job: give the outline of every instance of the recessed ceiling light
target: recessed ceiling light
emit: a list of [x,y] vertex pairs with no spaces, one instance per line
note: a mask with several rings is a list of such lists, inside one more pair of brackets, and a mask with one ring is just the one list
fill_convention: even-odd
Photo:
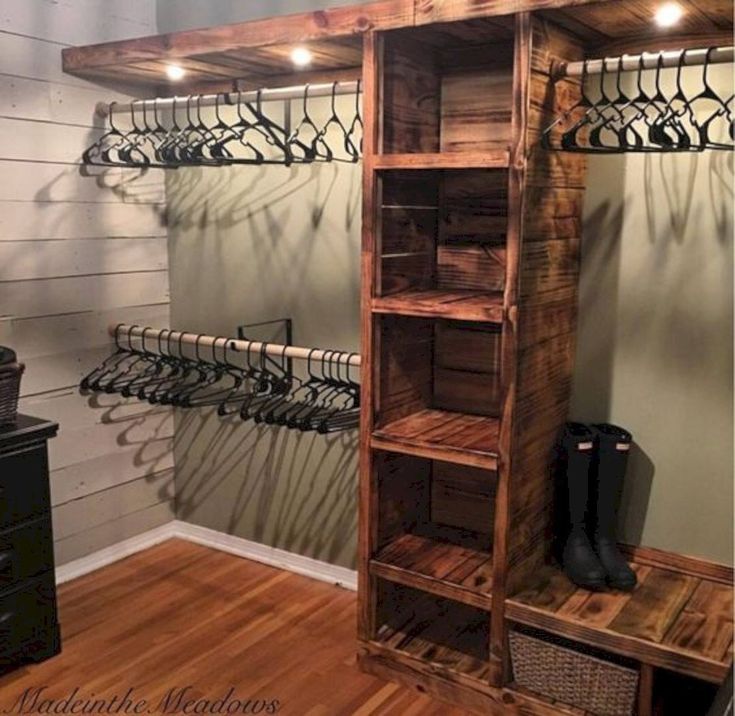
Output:
[[305,67],[311,64],[313,57],[311,51],[304,47],[295,47],[291,53],[291,59],[294,65],[298,67]]
[[656,24],[660,27],[667,28],[676,25],[681,19],[684,13],[683,8],[678,4],[674,2],[662,4],[657,10],[654,17]]
[[166,74],[169,80],[174,81],[180,80],[184,77],[186,73],[184,69],[180,66],[175,64],[170,64],[166,66]]

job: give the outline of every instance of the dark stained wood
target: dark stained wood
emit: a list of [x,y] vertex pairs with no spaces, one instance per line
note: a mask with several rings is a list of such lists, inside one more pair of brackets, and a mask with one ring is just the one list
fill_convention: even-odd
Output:
[[506,149],[511,142],[511,98],[513,83],[513,43],[503,45],[496,42],[490,47],[485,45],[457,47],[451,47],[446,52],[446,59],[441,77],[441,151],[447,153],[464,151],[475,153],[499,148]]
[[647,664],[641,664],[640,669],[637,705],[637,716],[653,716],[654,682],[654,677],[655,671],[653,667]]
[[373,312],[406,316],[441,318],[466,321],[478,321],[496,323],[501,323],[503,312],[501,294],[497,292],[487,292],[463,290],[456,291],[436,289],[427,290],[408,290],[372,299]]
[[476,153],[468,152],[433,153],[397,154],[385,154],[375,159],[375,167],[382,170],[399,169],[421,170],[428,169],[470,169],[507,168],[509,160],[508,152],[503,149]]
[[574,587],[558,568],[546,566],[506,603],[506,614],[509,619],[532,626],[656,666],[716,683],[722,680],[732,664],[733,615],[732,610],[733,586],[697,577],[671,569],[667,570],[642,563],[633,563],[640,582],[633,593],[618,592],[596,593]]
[[433,467],[432,482],[431,513],[432,521],[492,536],[494,521],[496,484],[497,478],[496,473],[436,461]]
[[445,669],[438,669],[434,664],[428,664],[407,654],[393,651],[376,643],[361,643],[358,659],[361,668],[370,674],[402,683],[420,694],[429,694],[442,701],[463,708],[465,714],[470,713],[480,716],[508,716],[512,714],[519,716],[587,716],[580,710],[558,704],[548,704],[533,694],[513,688],[494,688],[480,682],[467,680]]
[[382,60],[382,42],[376,32],[367,32],[364,43],[363,76],[363,115],[364,127],[363,150],[363,195],[362,199],[361,276],[361,349],[366,358],[361,363],[360,464],[358,534],[358,607],[357,630],[359,639],[373,639],[376,629],[377,584],[369,572],[370,559],[379,546],[379,509],[376,468],[370,442],[374,422],[373,406],[380,403],[382,390],[377,363],[371,359],[380,349],[381,336],[374,322],[371,307],[376,270],[376,247],[380,245],[380,225],[377,219],[378,208],[382,203],[382,186],[371,164],[379,144],[380,126],[377,116],[382,100],[380,92],[380,64]]
[[679,0],[685,14],[677,26],[668,31],[657,28],[652,21],[660,4],[659,0],[617,0],[612,3],[593,2],[574,7],[543,11],[542,15],[561,26],[565,27],[584,40],[593,52],[607,41],[619,38],[638,38],[642,45],[647,39],[647,49],[651,51],[659,50],[654,42],[659,38],[666,39],[667,35],[705,35],[718,32],[733,31],[733,4],[731,0]]
[[428,523],[430,519],[431,463],[427,460],[399,454],[381,452],[374,455],[374,469],[376,473],[376,483],[375,488],[379,504],[376,516],[378,528],[377,548],[384,549],[386,544]]
[[[576,290],[579,267],[579,234],[569,230],[581,225],[582,193],[570,178],[583,174],[584,159],[569,154],[557,159],[553,176],[548,172],[549,152],[541,150],[534,144],[534,125],[540,107],[549,104],[548,93],[555,91],[548,73],[548,62],[560,56],[575,60],[581,51],[575,40],[549,23],[534,17],[529,25],[528,56],[528,108],[526,164],[526,191],[519,262],[519,328],[514,426],[514,453],[509,510],[509,519],[515,526],[508,544],[509,591],[516,592],[547,560],[552,534],[553,474],[554,446],[561,428],[567,418],[575,344]],[[559,189],[562,193],[560,208],[555,205]]]
[[383,76],[383,96],[382,115],[383,141],[380,149],[383,153],[405,156],[411,153],[435,154],[439,149],[440,107],[440,86],[434,53],[427,53],[426,48],[414,40],[399,33],[385,38],[385,60]]
[[651,568],[649,573],[636,590],[626,605],[609,625],[611,629],[617,632],[657,643],[661,642],[691,597],[699,583],[696,578],[669,571]]
[[688,651],[696,651],[713,660],[724,662],[732,645],[733,587],[702,580],[666,634],[664,643]]
[[493,470],[497,467],[498,421],[490,418],[430,409],[424,409],[401,419],[385,424],[378,424],[373,433],[372,444],[374,448],[392,450],[408,454]]
[[641,564],[672,570],[711,581],[721,582],[729,587],[735,582],[732,566],[714,562],[708,560],[641,546],[621,545],[621,549],[632,559]]
[[374,408],[381,422],[391,422],[421,410],[431,403],[433,384],[432,361],[433,327],[430,321],[419,321],[391,316],[386,316],[380,320],[378,335],[381,350],[380,361],[376,361],[378,395],[375,396]]
[[106,76],[119,82],[146,84],[154,86],[165,84],[163,76],[140,74],[139,63],[202,62],[217,69],[218,74],[233,68],[243,67],[240,77],[280,74],[289,66],[286,59],[294,45],[314,42],[315,62],[321,68],[353,66],[358,58],[356,53],[360,35],[372,30],[411,25],[413,20],[413,0],[382,0],[366,5],[355,5],[210,28],[65,49],[62,53],[64,70],[78,76],[95,78]]
[[378,577],[489,611],[492,605],[491,589],[492,585],[491,557],[488,552],[417,534],[404,534],[381,550],[371,564],[371,573]]

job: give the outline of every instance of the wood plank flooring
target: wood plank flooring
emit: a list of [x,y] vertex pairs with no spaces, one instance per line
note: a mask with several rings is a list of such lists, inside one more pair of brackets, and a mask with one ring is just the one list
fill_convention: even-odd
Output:
[[60,699],[79,686],[79,697],[107,698],[133,687],[135,696],[149,701],[150,713],[162,713],[160,702],[168,690],[190,686],[192,698],[215,700],[234,686],[236,699],[279,700],[281,714],[300,716],[384,715],[409,716],[460,716],[464,710],[451,708],[412,691],[359,672],[356,663],[356,595],[350,591],[179,540],[172,540],[60,587],[59,597],[63,640],[63,654],[40,665],[29,666],[0,677],[0,712],[10,708],[25,689],[48,686],[43,697]]

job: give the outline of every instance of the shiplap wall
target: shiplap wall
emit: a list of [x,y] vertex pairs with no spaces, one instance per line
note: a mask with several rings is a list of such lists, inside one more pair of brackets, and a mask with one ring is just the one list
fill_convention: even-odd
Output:
[[13,346],[28,368],[23,380],[22,412],[58,421],[62,430],[50,445],[52,494],[57,562],[62,564],[169,521],[173,514],[173,421],[169,411],[110,396],[83,398],[75,388],[81,378],[110,352],[107,325],[121,321],[157,325],[168,324],[169,290],[163,176],[154,172],[145,175],[125,170],[83,172],[80,167],[81,151],[100,134],[100,124],[94,115],[95,102],[122,96],[62,73],[60,50],[67,45],[100,42],[156,33],[155,0],[4,0],[0,13],[0,343]]

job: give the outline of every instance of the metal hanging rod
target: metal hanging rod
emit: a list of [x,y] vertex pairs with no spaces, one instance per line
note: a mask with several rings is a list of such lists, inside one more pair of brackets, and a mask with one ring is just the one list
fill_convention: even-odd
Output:
[[157,329],[136,325],[118,324],[109,326],[109,334],[117,339],[138,338],[144,338],[146,342],[155,343],[158,339],[178,345],[183,344],[205,348],[214,346],[227,349],[236,352],[246,352],[263,354],[280,358],[290,358],[303,360],[322,361],[334,360],[338,354],[350,356],[340,364],[358,367],[362,364],[360,355],[343,351],[316,349],[270,343],[242,340],[231,338],[173,331],[169,329]]
[[[213,106],[218,103],[232,104],[257,101],[266,102],[302,99],[308,94],[308,98],[327,97],[334,95],[348,95],[355,94],[361,91],[361,84],[359,80],[352,81],[294,86],[278,88],[203,95],[197,95],[197,107]],[[108,117],[111,113],[128,112],[138,109],[164,110],[179,107],[183,108],[190,95],[171,97],[135,100],[127,103],[98,103],[96,111],[99,116]]]
[[677,50],[671,51],[644,53],[633,55],[623,55],[619,57],[609,57],[586,61],[586,71],[584,61],[567,63],[563,62],[556,62],[551,72],[556,80],[565,77],[580,77],[584,74],[599,74],[604,71],[632,71],[642,69],[655,69],[660,66],[665,68],[678,67],[681,62],[684,66],[701,65],[707,62],[714,64],[733,63],[735,47],[729,46],[710,49]]

